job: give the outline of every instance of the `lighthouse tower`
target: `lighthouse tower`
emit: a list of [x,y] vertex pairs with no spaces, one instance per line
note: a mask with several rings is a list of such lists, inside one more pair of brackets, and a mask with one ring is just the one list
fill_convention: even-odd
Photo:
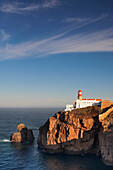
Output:
[[78,92],[78,99],[81,100],[82,100],[82,91],[80,89]]

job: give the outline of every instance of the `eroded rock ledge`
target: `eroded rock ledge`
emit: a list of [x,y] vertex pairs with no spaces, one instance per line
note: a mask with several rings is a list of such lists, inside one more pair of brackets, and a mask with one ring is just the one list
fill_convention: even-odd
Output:
[[[112,129],[113,121],[112,114],[111,112],[109,115],[111,124],[110,122],[109,128],[107,127],[109,123],[103,123],[105,119],[100,122],[99,119],[99,114],[103,113],[103,111],[97,106],[92,106],[90,107],[76,109],[70,112],[65,112],[61,111],[57,113],[52,117],[50,117],[44,125],[40,127],[39,131],[38,142],[38,146],[43,148],[46,151],[52,153],[58,153],[62,152],[72,154],[87,154],[92,153],[97,155],[101,154],[103,159],[106,163],[112,164],[113,160],[113,143],[109,141],[113,141],[113,127]],[[109,157],[108,159],[108,155],[109,153]]]
[[10,138],[10,141],[13,142],[21,143],[28,142],[32,142],[34,139],[33,131],[30,129],[29,130],[26,126],[25,128],[25,125],[22,123],[18,125],[17,128],[18,132],[12,134]]

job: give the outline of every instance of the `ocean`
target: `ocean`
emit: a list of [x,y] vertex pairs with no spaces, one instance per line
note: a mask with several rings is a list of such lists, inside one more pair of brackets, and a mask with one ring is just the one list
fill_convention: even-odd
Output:
[[[46,153],[42,150],[39,149],[37,143],[37,139],[39,131],[39,127],[45,123],[47,119],[51,116],[56,112],[60,110],[61,109],[55,108],[0,108],[0,170],[53,170],[113,170],[113,167],[109,166],[106,165],[102,162],[101,157],[97,157],[94,155],[82,155],[76,156],[78,155],[57,154],[50,154]],[[35,137],[35,139],[34,143],[30,144],[26,144],[12,143],[9,141],[10,137],[11,134],[17,131],[16,128],[19,123],[24,123],[27,127],[32,129]]]

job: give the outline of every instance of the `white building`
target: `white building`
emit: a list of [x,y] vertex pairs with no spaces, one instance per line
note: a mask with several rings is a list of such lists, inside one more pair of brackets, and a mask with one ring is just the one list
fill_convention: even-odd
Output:
[[78,92],[78,98],[75,102],[74,105],[67,104],[66,107],[65,111],[70,111],[74,109],[87,107],[88,106],[92,106],[97,105],[101,106],[102,99],[82,99],[82,92],[80,89]]
[[75,101],[74,108],[81,108],[89,106],[100,105],[101,105],[101,101],[103,100],[99,99],[84,99],[80,100],[78,99]]
[[74,105],[70,104],[68,104],[67,103],[66,108],[64,111],[70,111],[74,109]]

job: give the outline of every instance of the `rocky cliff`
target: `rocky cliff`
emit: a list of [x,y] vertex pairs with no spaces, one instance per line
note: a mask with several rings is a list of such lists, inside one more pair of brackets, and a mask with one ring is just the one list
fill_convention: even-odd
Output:
[[[109,164],[113,166],[113,107],[110,107],[108,110],[108,111],[107,111],[104,113],[103,114],[104,119],[100,119],[100,120],[102,124],[102,126],[100,130],[99,137],[100,150],[103,161],[107,164]],[[110,111],[108,115],[105,117],[105,114],[108,113],[108,112],[109,111]]]
[[[38,142],[38,146],[43,148],[46,151],[52,153],[57,153],[62,152],[72,154],[84,154],[93,153],[98,155],[101,154],[104,161],[105,162],[111,164],[112,161],[113,163],[113,150],[110,151],[111,147],[113,147],[113,143],[109,141],[113,141],[112,129],[113,119],[111,115],[111,118],[110,125],[107,124],[107,122],[105,126],[105,119],[100,122],[99,119],[99,114],[103,113],[103,111],[97,106],[93,106],[89,107],[77,109],[76,109],[70,112],[65,112],[61,111],[57,113],[52,117],[50,117],[44,125],[40,127],[39,131]],[[108,123],[109,121],[108,114],[106,120]],[[109,154],[109,159],[108,157]]]
[[62,111],[57,113],[52,117],[50,117],[48,121],[41,128],[40,126],[39,133],[38,142],[39,146],[42,146],[46,151],[51,152],[56,152],[77,153],[86,153],[97,152],[94,150],[98,149],[95,146],[98,141],[98,134],[100,127],[100,123],[98,117],[100,110],[100,108],[96,106],[92,106],[94,107],[89,107],[85,108],[77,109],[70,112],[62,112]]
[[34,136],[32,130],[27,128],[28,127],[24,127],[26,126],[22,123],[18,125],[17,128],[18,132],[13,133],[10,138],[10,141],[13,142],[21,143],[26,142],[32,142],[34,140]]

